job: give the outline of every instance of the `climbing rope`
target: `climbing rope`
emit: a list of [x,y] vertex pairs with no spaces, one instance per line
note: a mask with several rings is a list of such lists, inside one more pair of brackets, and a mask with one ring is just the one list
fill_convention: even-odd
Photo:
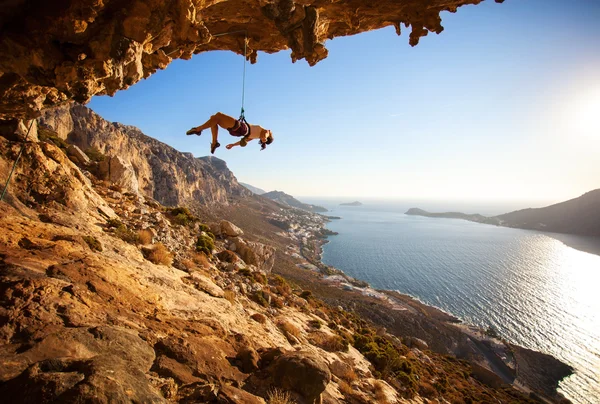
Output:
[[[244,57],[242,90],[241,109],[240,117],[237,121],[242,121],[247,123],[244,116],[245,110],[244,111],[245,91],[246,68],[247,60],[247,52],[248,38],[246,30],[238,30],[234,31],[226,32],[212,35],[213,38],[221,37],[222,36],[241,33],[245,33],[244,40],[244,52],[243,57]],[[180,49],[176,49],[173,51],[166,55],[169,56],[174,53]]]
[[10,172],[3,191],[1,196],[0,197],[0,201],[2,201],[5,195],[9,185],[11,178],[16,167],[25,147],[26,143],[27,140],[32,127],[35,120],[32,120],[28,130],[22,146],[18,154],[16,159]]
[[245,34],[244,45],[244,53],[243,76],[242,91],[241,110],[240,119],[243,119],[245,122],[244,111],[245,89],[246,68],[247,56],[247,45],[248,43],[247,34]]

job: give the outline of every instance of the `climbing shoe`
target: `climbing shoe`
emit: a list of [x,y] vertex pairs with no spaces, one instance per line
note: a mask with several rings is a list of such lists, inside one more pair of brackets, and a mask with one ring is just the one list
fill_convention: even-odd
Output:
[[220,147],[220,143],[217,142],[211,145],[211,154],[214,154],[215,150],[219,147]]
[[200,136],[202,131],[203,130],[197,130],[197,128],[195,127],[186,132],[186,135],[196,135]]

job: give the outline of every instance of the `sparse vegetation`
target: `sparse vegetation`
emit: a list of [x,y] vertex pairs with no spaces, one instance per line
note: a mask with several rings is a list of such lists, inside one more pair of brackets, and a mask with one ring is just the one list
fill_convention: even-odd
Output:
[[200,252],[201,253],[197,253],[192,256],[192,260],[200,267],[206,270],[210,269],[211,268],[211,264],[208,258],[204,253]]
[[339,380],[338,384],[338,388],[341,394],[346,397],[346,396],[350,396],[354,394],[354,391],[350,384],[344,380]]
[[91,249],[95,251],[102,252],[103,248],[100,242],[96,237],[90,236],[83,236],[83,239]]
[[264,307],[269,307],[270,303],[269,300],[269,295],[263,291],[259,290],[251,295],[251,299],[257,303]]
[[267,404],[295,404],[295,401],[293,400],[288,392],[276,388],[269,391],[267,397]]
[[148,259],[155,264],[159,265],[163,265],[170,266],[172,263],[173,259],[172,255],[164,244],[158,243],[151,250],[148,255]]
[[114,229],[114,235],[119,238],[131,244],[138,244],[139,240],[138,233],[130,229],[123,223],[118,219],[114,218],[108,220],[107,224],[108,228]]
[[309,327],[317,329],[319,329],[322,327],[322,323],[321,321],[316,319],[311,319],[313,320],[309,320],[308,323]]
[[214,241],[208,234],[203,232],[198,238],[196,242],[196,251],[204,253],[208,257],[212,256],[212,252],[215,248]]
[[341,351],[346,352],[348,351],[348,341],[338,335],[334,335],[328,334],[324,332],[317,332],[310,335],[310,339],[313,344],[329,352],[337,352]]
[[312,296],[312,292],[310,290],[306,290],[301,292],[300,297],[305,298],[303,299],[309,300]]
[[44,126],[40,126],[38,129],[38,137],[40,141],[47,142],[51,143],[58,147],[62,150],[66,152],[69,146],[66,141],[59,137],[58,133]]
[[289,336],[292,336],[296,338],[299,338],[300,334],[300,329],[294,325],[294,324],[287,320],[282,320],[284,321],[281,321],[277,324],[279,328],[284,334],[288,340],[290,340]]
[[[194,223],[200,220],[199,218],[193,215],[188,208],[184,207],[178,207],[174,208],[169,208],[168,210],[172,222],[179,225],[186,226]],[[214,239],[214,235],[212,238]]]
[[89,147],[91,148],[87,148],[84,152],[88,157],[91,161],[97,162],[101,162],[105,160],[106,156],[95,147]]
[[138,231],[138,243],[144,245],[152,243],[153,235],[152,231],[148,229],[142,229]]

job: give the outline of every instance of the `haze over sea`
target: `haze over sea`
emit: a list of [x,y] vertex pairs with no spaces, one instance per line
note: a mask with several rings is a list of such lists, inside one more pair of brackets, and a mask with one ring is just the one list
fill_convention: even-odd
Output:
[[440,308],[460,318],[465,322],[485,328],[492,325],[503,338],[522,346],[552,355],[575,368],[575,374],[561,382],[560,391],[575,403],[600,403],[600,301],[598,288],[600,281],[600,239],[498,227],[454,219],[442,219],[411,216],[403,214],[409,207],[419,207],[432,211],[458,210],[466,213],[499,214],[517,208],[509,205],[481,206],[463,204],[421,203],[363,201],[364,205],[358,207],[340,206],[338,201],[300,198],[307,202],[319,204],[330,209],[329,215],[343,217],[329,223],[327,228],[340,233],[324,246],[323,261],[354,277],[367,281],[375,288],[393,290],[416,297],[423,302]]

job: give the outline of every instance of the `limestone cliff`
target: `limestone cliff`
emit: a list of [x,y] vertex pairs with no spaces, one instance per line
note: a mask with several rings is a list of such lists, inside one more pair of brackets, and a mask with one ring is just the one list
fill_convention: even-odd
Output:
[[134,0],[63,0],[58,2],[43,0],[13,0],[1,3],[0,9],[0,118],[32,117],[42,109],[71,99],[84,103],[94,95],[113,94],[164,68],[175,58],[189,59],[193,54],[214,50],[229,50],[243,55],[246,32],[248,37],[246,55],[252,62],[256,61],[258,51],[271,52],[292,49],[291,60],[306,59],[311,66],[327,56],[325,40],[391,26],[400,34],[402,24],[412,27],[410,43],[414,45],[429,32],[440,33],[443,29],[440,16],[441,11],[455,12],[459,6],[479,3],[483,0],[345,0]]
[[225,162],[214,157],[194,158],[190,153],[182,153],[167,145],[145,135],[137,128],[117,123],[111,123],[105,120],[86,107],[77,104],[46,110],[39,120],[40,125],[53,129],[62,138],[84,150],[94,148],[111,158],[107,170],[111,171],[114,180],[115,175],[122,176],[122,171],[129,171],[128,181],[118,184],[134,193],[140,192],[155,199],[164,205],[175,206],[195,201],[206,205],[217,204],[226,204],[237,198],[251,195],[250,191],[239,185],[235,177],[227,167]]

